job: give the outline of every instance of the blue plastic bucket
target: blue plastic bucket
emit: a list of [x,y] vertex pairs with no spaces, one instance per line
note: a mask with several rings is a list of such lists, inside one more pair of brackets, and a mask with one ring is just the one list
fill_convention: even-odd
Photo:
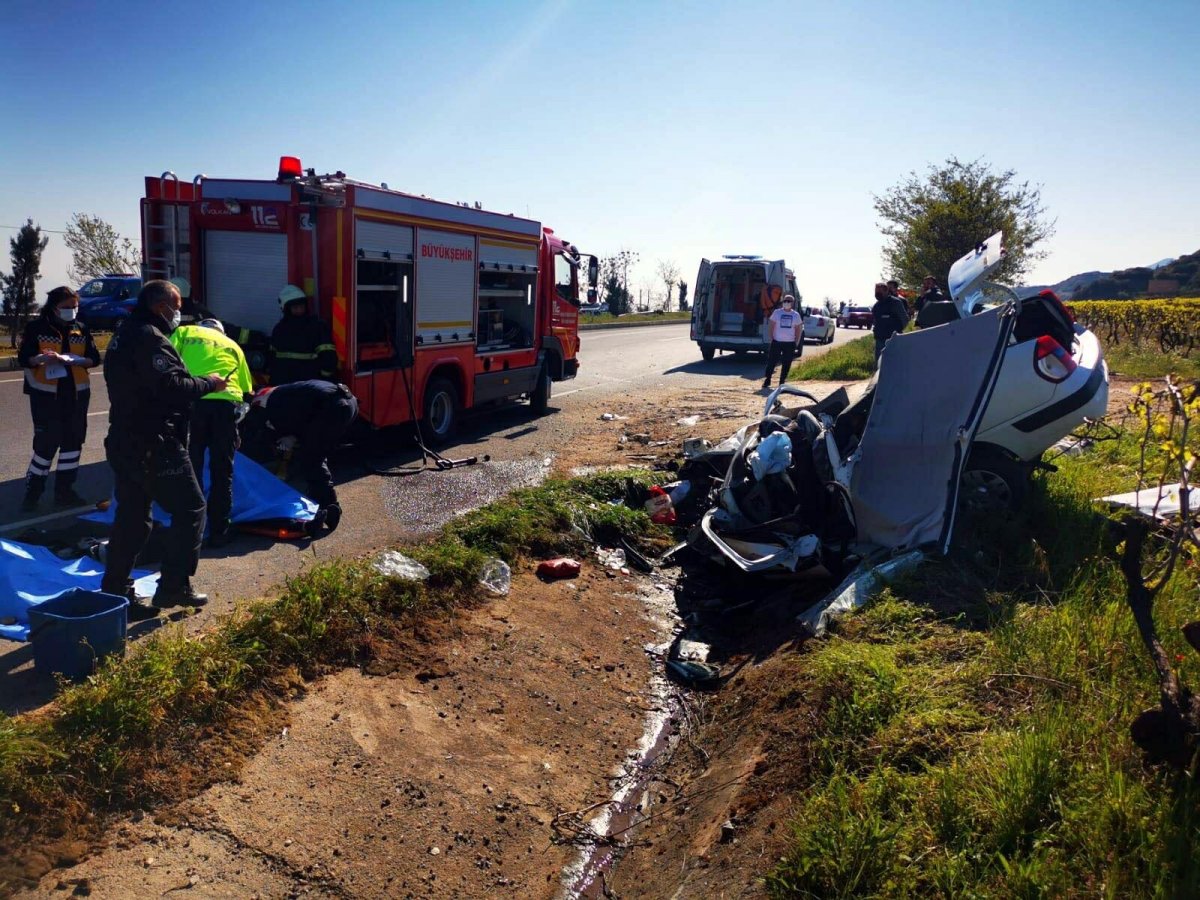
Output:
[[48,676],[58,672],[71,679],[81,679],[93,673],[98,662],[110,654],[124,654],[128,601],[126,597],[104,593],[75,589],[29,608],[30,634],[36,671]]

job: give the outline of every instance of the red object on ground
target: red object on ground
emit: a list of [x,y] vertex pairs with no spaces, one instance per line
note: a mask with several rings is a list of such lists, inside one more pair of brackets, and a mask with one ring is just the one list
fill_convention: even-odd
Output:
[[582,567],[579,561],[569,558],[557,558],[539,563],[537,570],[537,575],[548,578],[569,578],[578,576]]
[[669,495],[661,486],[655,485],[650,488],[649,493],[650,497],[645,504],[645,509],[650,515],[651,521],[657,524],[675,524],[677,516]]

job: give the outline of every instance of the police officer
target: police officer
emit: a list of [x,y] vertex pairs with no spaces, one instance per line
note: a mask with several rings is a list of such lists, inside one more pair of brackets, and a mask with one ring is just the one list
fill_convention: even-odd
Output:
[[348,387],[321,380],[308,380],[261,389],[254,397],[249,416],[266,426],[278,438],[295,437],[295,457],[300,471],[307,481],[308,494],[319,506],[316,523],[322,523],[331,531],[337,528],[342,514],[327,461],[329,455],[337,446],[358,412],[358,403]]
[[[179,326],[182,301],[178,289],[168,281],[152,280],[142,286],[135,309],[115,333],[104,358],[104,374],[110,398],[110,429],[105,444],[107,458],[114,474],[117,508],[100,589],[130,597],[130,619],[154,616],[157,610],[183,605],[202,606],[208,597],[193,590],[190,580],[196,569],[205,519],[205,504],[188,453],[188,426],[192,404],[207,394],[225,391],[228,381],[219,373],[200,378],[189,374],[167,336]],[[172,517],[166,536],[159,585],[149,607],[134,594],[130,575],[136,558],[151,532],[151,502],[155,502]]]
[[215,547],[225,546],[231,539],[230,523],[234,459],[238,444],[238,406],[253,393],[253,384],[245,356],[239,345],[225,334],[222,324],[217,319],[207,318],[194,325],[183,325],[171,332],[170,341],[180,355],[188,372],[195,376],[222,375],[229,381],[224,390],[207,394],[192,406],[190,429],[190,456],[196,478],[202,485],[206,450],[209,463],[209,488],[207,505],[209,529],[208,545]]
[[338,361],[329,326],[315,315],[309,314],[309,299],[299,287],[288,284],[280,292],[278,298],[282,316],[272,331],[270,346],[269,375],[271,385],[279,385],[305,380],[322,379],[332,382],[336,375]]
[[63,286],[50,291],[40,314],[25,329],[18,352],[18,362],[25,370],[24,393],[29,396],[34,429],[33,451],[26,477],[26,491],[21,507],[22,511],[33,512],[44,490],[54,456],[58,455],[55,483],[55,502],[60,505],[81,505],[86,502],[74,489],[82,449],[86,436],[90,390],[89,369],[100,364],[99,353],[87,328],[77,320],[79,297],[71,288]]

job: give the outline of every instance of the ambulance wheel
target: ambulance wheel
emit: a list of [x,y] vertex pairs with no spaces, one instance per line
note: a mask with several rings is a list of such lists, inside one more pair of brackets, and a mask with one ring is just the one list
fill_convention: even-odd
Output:
[[977,512],[994,513],[1018,510],[1028,494],[1030,482],[1030,471],[1028,467],[999,451],[986,446],[973,447],[964,469],[960,484],[960,502],[967,508]]
[[449,441],[457,427],[459,415],[459,400],[455,386],[447,379],[439,378],[433,380],[426,389],[424,408],[424,435],[432,444],[440,445]]
[[537,385],[530,395],[530,406],[533,412],[540,415],[547,411],[552,392],[552,384],[548,367],[543,365],[539,372]]
[[716,351],[714,347],[706,346],[702,346],[701,351],[702,357],[704,361],[710,361],[714,358]]

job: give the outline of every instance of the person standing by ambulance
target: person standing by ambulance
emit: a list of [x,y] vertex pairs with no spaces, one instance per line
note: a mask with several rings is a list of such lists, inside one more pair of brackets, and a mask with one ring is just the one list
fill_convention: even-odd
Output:
[[268,369],[270,385],[278,385],[314,379],[336,381],[338,361],[329,326],[309,310],[309,299],[299,287],[288,284],[279,292],[278,301],[283,315],[271,333]]
[[771,341],[767,357],[767,364],[762,388],[768,390],[775,366],[778,362],[781,366],[779,385],[785,384],[794,356],[803,353],[803,319],[802,314],[794,310],[795,299],[791,294],[783,296],[781,307],[770,314]]
[[205,395],[193,404],[190,423],[189,454],[196,479],[202,486],[206,450],[209,464],[209,487],[207,499],[208,543],[211,547],[224,547],[230,540],[234,457],[238,446],[238,406],[253,394],[253,383],[244,353],[237,343],[225,335],[223,326],[217,319],[207,318],[194,325],[183,325],[171,332],[170,339],[190,374],[197,377],[220,375],[228,379],[225,388]]
[[26,478],[26,492],[20,508],[25,512],[34,511],[44,491],[54,457],[58,455],[55,483],[55,503],[62,506],[86,504],[74,488],[87,429],[87,415],[90,397],[90,369],[100,364],[99,352],[88,329],[78,321],[79,297],[71,288],[63,286],[50,291],[40,313],[25,329],[18,353],[18,362],[25,370],[24,393],[29,396],[34,430],[32,455]]

